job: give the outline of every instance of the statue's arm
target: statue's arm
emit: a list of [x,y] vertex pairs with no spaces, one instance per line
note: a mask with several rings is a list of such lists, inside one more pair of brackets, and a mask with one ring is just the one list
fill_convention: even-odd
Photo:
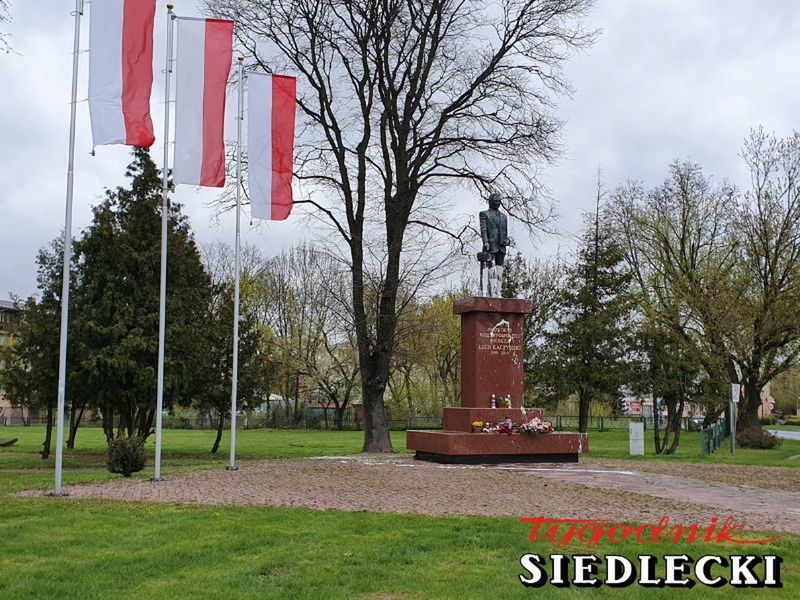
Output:
[[502,246],[506,247],[510,245],[510,240],[508,236],[507,225],[507,217],[503,214],[502,225],[502,243],[501,241]]
[[489,247],[488,228],[488,216],[482,212],[479,215],[479,219],[481,236],[483,244],[483,252],[488,251]]

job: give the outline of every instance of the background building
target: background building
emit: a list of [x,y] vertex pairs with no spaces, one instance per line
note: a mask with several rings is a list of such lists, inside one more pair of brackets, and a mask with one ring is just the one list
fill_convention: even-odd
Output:
[[[4,347],[11,342],[11,332],[15,321],[19,316],[22,309],[14,302],[7,300],[0,300],[0,347]],[[18,424],[22,422],[30,416],[27,409],[14,408],[10,399],[6,397],[4,390],[0,386],[0,425],[5,424]],[[0,370],[5,368],[4,360],[0,359]]]

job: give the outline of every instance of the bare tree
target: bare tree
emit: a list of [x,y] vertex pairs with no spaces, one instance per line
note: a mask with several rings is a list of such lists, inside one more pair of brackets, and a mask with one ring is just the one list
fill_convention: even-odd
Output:
[[[353,318],[358,345],[365,419],[364,451],[392,451],[382,398],[387,384],[399,310],[398,294],[407,268],[406,241],[422,228],[455,239],[466,233],[442,212],[442,198],[457,183],[473,185],[481,192],[493,188],[503,193],[505,208],[533,230],[542,226],[550,214],[534,195],[536,165],[557,155],[559,122],[552,113],[555,97],[571,91],[559,68],[572,51],[590,44],[596,33],[583,30],[579,21],[592,5],[592,0],[505,0],[496,3],[468,0],[205,0],[209,13],[237,20],[237,39],[259,70],[284,70],[299,75],[300,141],[296,176],[302,185],[303,200],[331,224],[344,242],[351,269]],[[382,258],[374,320],[370,322],[368,273],[371,252]]]
[[297,422],[301,414],[300,381],[319,374],[322,369],[320,362],[326,344],[332,346],[337,343],[332,332],[334,319],[340,318],[342,310],[337,312],[336,298],[332,292],[339,277],[337,261],[305,244],[286,251],[263,264],[258,277],[261,286],[260,321],[269,327],[275,338],[275,348],[281,394],[286,402],[289,416]]
[[[739,364],[744,376],[745,400],[739,407],[739,430],[758,428],[762,389],[775,377],[796,365],[800,356],[800,319],[796,316],[800,298],[800,133],[781,139],[757,129],[746,140],[742,155],[750,169],[751,187],[744,195],[729,186],[713,186],[696,165],[675,163],[665,184],[646,194],[639,185],[630,185],[617,191],[614,206],[618,231],[644,300],[643,309],[649,319],[677,334],[688,344],[710,378],[717,382],[726,381],[725,366],[731,358]],[[715,385],[720,406],[726,405],[727,392],[719,384]]]
[[707,401],[716,396],[719,400],[706,406],[716,416],[726,396],[720,385],[724,381],[727,350],[727,334],[734,327],[735,311],[730,310],[738,293],[732,286],[732,274],[737,262],[736,244],[732,234],[732,208],[737,193],[730,185],[714,185],[697,164],[675,162],[670,167],[669,176],[662,185],[648,192],[638,183],[630,183],[616,190],[609,210],[622,249],[638,289],[643,321],[677,336],[702,366],[712,383]]
[[[5,23],[10,22],[11,18],[9,10],[10,6],[10,0],[0,0],[0,23]],[[7,53],[11,51],[11,47],[8,41],[9,33],[0,32],[0,51],[4,51]]]
[[745,401],[739,412],[740,430],[760,427],[759,412],[762,389],[778,375],[796,365],[800,354],[800,319],[797,314],[800,303],[800,133],[796,132],[783,140],[760,129],[752,132],[745,144],[742,155],[751,170],[751,188],[744,196],[736,213],[737,230],[741,241],[741,278],[744,292],[739,298],[741,309],[738,316],[740,320],[731,337],[731,350],[733,357],[741,366],[744,377]]

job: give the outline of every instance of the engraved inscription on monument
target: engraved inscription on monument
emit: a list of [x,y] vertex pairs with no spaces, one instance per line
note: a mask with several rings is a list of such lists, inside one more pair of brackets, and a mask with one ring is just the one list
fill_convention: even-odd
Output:
[[496,356],[507,356],[513,353],[522,351],[522,333],[512,333],[509,326],[507,326],[502,329],[493,328],[487,331],[477,333],[479,337],[477,351]]

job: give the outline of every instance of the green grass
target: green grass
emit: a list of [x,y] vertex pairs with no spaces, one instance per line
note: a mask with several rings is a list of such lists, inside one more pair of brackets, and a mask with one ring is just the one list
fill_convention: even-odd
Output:
[[[548,543],[527,542],[528,527],[512,518],[430,517],[251,507],[204,507],[38,499],[14,500],[0,504],[0,592],[3,598],[281,598],[404,598],[573,598],[591,594],[609,598],[743,597],[754,598],[796,597],[800,586],[800,537],[788,536],[769,546],[746,547],[745,552],[760,554],[777,553],[784,557],[782,590],[736,590],[732,588],[680,590],[639,588],[586,590],[547,588],[528,590],[518,582],[519,556],[527,551],[545,555],[561,550]],[[621,553],[633,558],[637,553],[702,555],[739,553],[741,546],[665,544],[643,546],[627,543],[620,545],[600,545],[593,550],[596,554]],[[569,546],[566,553],[586,552],[583,546]]]
[[701,457],[700,452],[699,432],[682,432],[677,452],[673,455],[666,456],[654,454],[653,430],[645,431],[645,456],[629,456],[628,430],[613,430],[601,432],[589,432],[590,457],[605,458],[678,462],[731,464],[761,466],[781,466],[795,468],[800,468],[800,460],[791,458],[800,455],[800,441],[786,440],[777,448],[768,450],[737,448],[735,454],[731,455],[729,439],[725,441],[721,447],[708,457]]
[[[652,432],[646,432],[646,454],[642,457],[631,457],[628,453],[628,432],[623,429],[589,433],[590,457],[696,463],[711,463],[800,468],[800,460],[791,457],[800,455],[800,441],[785,440],[779,448],[770,450],[737,449],[736,454],[731,456],[727,443],[708,458],[700,456],[698,432],[683,433],[677,453],[668,457],[653,454]],[[355,431],[327,431],[258,429],[239,431],[237,435],[237,460],[246,460],[354,454],[360,452],[363,442],[363,433]],[[45,489],[53,484],[54,453],[45,461],[38,454],[44,435],[44,427],[31,427],[0,427],[0,437],[16,437],[20,439],[14,446],[0,449],[0,494],[26,489]],[[224,435],[221,447],[215,456],[209,451],[215,435],[212,431],[166,429],[163,434],[162,473],[166,475],[191,469],[224,467],[229,461],[228,433]],[[83,428],[78,433],[75,450],[66,449],[64,453],[64,485],[92,482],[118,477],[107,472],[105,468],[106,441],[100,428]],[[147,448],[150,455],[146,469],[134,477],[151,477],[153,466],[154,435],[147,440]],[[395,430],[392,434],[393,447],[400,452],[407,452],[404,432]]]
[[[691,590],[630,588],[618,589],[526,589],[519,582],[519,556],[527,551],[545,555],[564,550],[543,542],[527,542],[528,527],[511,518],[428,517],[262,507],[198,506],[13,497],[6,494],[23,489],[47,489],[53,487],[53,459],[43,460],[37,454],[43,435],[43,428],[0,428],[0,437],[19,437],[14,447],[0,449],[0,598],[331,598],[397,599],[438,598],[576,598],[590,594],[608,598],[670,598],[708,596],[714,598],[800,598],[800,536],[784,535],[771,546],[691,545],[602,545],[594,549],[595,554],[620,553],[632,558],[642,552],[657,555],[686,553],[696,558],[703,554],[776,553],[783,557],[783,590],[736,590],[727,586],[716,590],[699,586]],[[237,435],[238,459],[243,460],[359,453],[363,440],[361,432],[328,432],[297,430],[249,430]],[[216,457],[208,453],[214,434],[208,431],[164,430],[163,472],[166,476],[190,469],[223,468],[229,458],[224,444]],[[104,470],[105,442],[101,430],[87,428],[78,433],[78,449],[65,451],[64,485],[118,478]],[[697,434],[687,434],[676,457],[643,457],[656,460],[799,466],[787,456],[800,453],[800,443],[786,441],[779,450],[738,452],[732,459],[725,447],[707,459],[699,457]],[[627,459],[627,431],[590,432],[591,456]],[[405,452],[405,433],[392,432],[394,448]],[[566,554],[588,552],[582,545],[567,547]],[[145,471],[135,477],[152,477],[152,457]]]
[[[327,431],[259,429],[237,431],[237,461],[274,458],[296,458],[314,456],[332,456],[359,453],[363,444],[363,433],[355,431]],[[39,426],[29,427],[0,427],[0,437],[16,437],[19,441],[13,446],[0,449],[0,495],[27,489],[46,489],[53,486],[54,453],[44,461],[39,454],[44,436],[44,428]],[[227,432],[216,456],[209,453],[216,432],[199,430],[164,430],[162,445],[162,475],[194,469],[224,467],[229,462],[229,445]],[[107,448],[102,429],[86,427],[78,431],[75,450],[65,449],[63,480],[64,486],[114,479],[120,476],[106,472],[105,464]],[[145,478],[153,476],[154,436],[149,437],[146,445],[149,455],[146,469],[133,477]],[[394,449],[405,451],[405,432],[391,432]]]

